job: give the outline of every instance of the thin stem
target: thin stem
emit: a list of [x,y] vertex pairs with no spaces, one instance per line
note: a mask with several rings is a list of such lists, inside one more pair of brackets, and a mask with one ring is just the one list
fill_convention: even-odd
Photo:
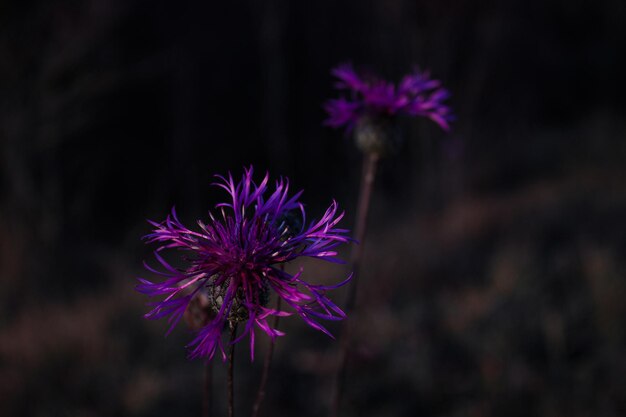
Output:
[[237,329],[237,323],[230,322],[230,340],[229,344],[228,367],[228,377],[227,381],[228,393],[228,417],[234,417],[234,391],[233,376],[235,353],[235,344],[232,342],[235,340]]
[[[253,406],[252,417],[258,417],[259,413],[260,407],[265,397],[266,391],[266,386],[269,374],[270,365],[273,357],[274,348],[275,344],[273,339],[270,339],[270,344],[267,352],[265,358],[262,373],[261,379],[255,402]],[[279,316],[274,316],[273,321],[273,328],[277,329],[279,322]],[[276,305],[276,310],[280,310],[281,303],[281,299],[282,298],[278,297]]]
[[[345,307],[345,312],[350,313],[354,308],[356,300],[358,282],[360,274],[360,266],[363,255],[367,228],[367,222],[373,188],[379,157],[378,153],[367,153],[364,157],[360,188],[358,200],[355,234],[358,245],[353,246],[351,257],[351,264],[353,276],[351,284],[348,288],[348,292]],[[345,387],[347,366],[351,335],[348,318],[343,323],[342,327],[338,365],[333,388],[330,417],[338,417],[342,399]]]
[[213,413],[212,407],[213,403],[212,388],[213,383],[212,379],[213,373],[213,368],[212,361],[208,361],[204,367],[204,383],[203,394],[202,413],[203,417],[212,417]]
[[352,282],[348,289],[348,294],[345,308],[347,312],[353,310],[356,298],[357,286],[357,282],[359,278],[359,269],[364,250],[364,242],[366,237],[367,225],[372,192],[376,174],[379,157],[378,153],[370,153],[364,156],[363,168],[359,193],[357,211],[357,219],[355,229],[355,237],[358,243],[352,247],[351,259],[351,263],[353,274]]

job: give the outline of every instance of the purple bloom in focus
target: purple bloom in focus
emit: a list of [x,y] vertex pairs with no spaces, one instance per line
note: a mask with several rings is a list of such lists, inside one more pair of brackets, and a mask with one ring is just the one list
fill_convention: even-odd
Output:
[[343,64],[332,70],[332,74],[337,78],[336,89],[349,91],[349,98],[343,97],[328,101],[324,107],[330,116],[324,123],[335,128],[346,127],[349,132],[361,121],[365,119],[374,120],[391,118],[402,115],[407,116],[421,116],[429,118],[447,132],[450,128],[449,123],[453,118],[450,108],[442,102],[450,96],[448,91],[441,87],[440,81],[429,79],[428,73],[423,73],[416,70],[411,74],[405,75],[397,86],[374,76],[366,77],[357,74],[350,64]]
[[[313,257],[332,262],[340,262],[334,249],[339,244],[348,242],[347,230],[335,227],[343,216],[334,200],[319,221],[312,221],[307,227],[304,207],[298,200],[302,191],[290,197],[288,180],[277,180],[273,191],[269,191],[267,173],[260,183],[255,183],[252,178],[253,167],[245,170],[242,178],[237,184],[229,173],[228,178],[216,176],[219,180],[213,184],[225,190],[229,196],[229,201],[216,205],[219,217],[209,213],[209,222],[198,221],[199,231],[190,230],[178,220],[175,210],[162,223],[150,222],[156,229],[145,237],[148,243],[159,243],[154,255],[162,267],[157,270],[145,264],[147,269],[163,278],[162,282],[152,282],[141,278],[136,290],[149,296],[164,296],[164,300],[150,303],[154,308],[144,316],[149,319],[158,319],[169,315],[170,332],[183,315],[193,297],[204,291],[210,300],[215,314],[211,321],[198,332],[195,338],[189,345],[191,358],[203,357],[211,360],[218,347],[225,359],[221,338],[222,331],[228,322],[245,322],[244,330],[234,343],[249,335],[251,356],[254,357],[255,326],[259,328],[273,339],[284,334],[268,324],[269,316],[287,316],[293,314],[266,307],[270,291],[274,292],[310,326],[333,337],[316,319],[340,320],[345,317],[345,313],[325,295],[326,291],[344,285],[350,278],[334,286],[312,285],[302,280],[302,269],[294,275],[284,272],[280,266],[301,256]],[[173,267],[162,255],[168,248],[181,250],[186,266],[181,269]]]

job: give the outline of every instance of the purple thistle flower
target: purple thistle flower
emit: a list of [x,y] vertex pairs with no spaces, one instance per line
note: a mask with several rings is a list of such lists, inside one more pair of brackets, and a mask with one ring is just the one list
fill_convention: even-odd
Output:
[[[287,316],[291,313],[266,307],[271,289],[310,326],[333,337],[317,320],[342,320],[345,316],[344,312],[325,295],[326,291],[337,288],[347,283],[351,277],[334,286],[313,285],[302,280],[302,269],[293,275],[283,271],[280,265],[302,256],[318,258],[326,261],[342,263],[336,256],[335,246],[352,240],[347,236],[348,230],[335,227],[345,214],[338,212],[338,205],[334,200],[320,220],[311,222],[307,227],[304,207],[298,200],[303,191],[289,197],[289,181],[282,178],[275,183],[275,189],[268,195],[268,173],[258,185],[252,180],[253,170],[251,166],[236,184],[232,177],[215,176],[220,180],[214,184],[229,193],[229,201],[215,205],[221,216],[209,215],[209,222],[198,221],[199,231],[190,230],[178,220],[175,210],[161,223],[149,221],[155,229],[145,237],[147,243],[159,243],[154,255],[161,268],[156,270],[144,263],[146,269],[164,278],[163,282],[153,282],[140,278],[136,290],[149,296],[164,296],[164,300],[150,303],[154,308],[144,316],[155,320],[169,315],[170,333],[183,315],[196,294],[206,291],[215,314],[211,321],[199,330],[195,338],[189,345],[191,358],[203,357],[211,360],[218,348],[226,358],[221,339],[222,330],[228,322],[245,322],[245,328],[234,344],[249,335],[251,358],[254,358],[255,325],[273,339],[285,334],[267,324],[269,316]],[[165,250],[175,248],[185,253],[182,258],[188,265],[183,269],[175,268],[161,256]]]
[[330,100],[324,106],[329,116],[325,124],[334,128],[346,127],[348,132],[354,129],[357,124],[363,120],[384,120],[398,116],[420,116],[429,118],[446,131],[450,130],[449,122],[453,120],[450,108],[442,102],[451,96],[446,89],[442,88],[439,81],[430,79],[428,73],[416,70],[412,73],[404,76],[397,87],[392,83],[380,79],[375,76],[362,76],[357,73],[350,64],[343,64],[332,70],[332,74],[338,79],[335,88],[349,92],[349,98],[342,98]]

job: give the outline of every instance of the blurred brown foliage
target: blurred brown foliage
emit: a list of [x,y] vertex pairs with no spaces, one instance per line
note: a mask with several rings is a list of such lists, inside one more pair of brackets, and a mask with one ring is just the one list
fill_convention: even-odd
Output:
[[[346,227],[352,226],[359,157],[349,139],[322,127],[322,102],[335,95],[328,69],[347,59],[394,79],[418,63],[449,87],[458,119],[449,137],[424,121],[404,121],[405,145],[397,156],[382,162],[375,198],[358,312],[353,318],[359,343],[352,356],[347,416],[541,417],[626,415],[625,304],[626,195],[625,88],[626,5],[619,0],[588,2],[521,0],[498,2],[388,0],[295,2],[277,0],[211,3],[88,0],[84,1],[4,1],[0,7],[0,416],[140,416],[199,415],[203,363],[186,361],[184,345],[191,337],[183,325],[165,340],[166,323],[143,321],[145,299],[133,291],[134,277],[144,274],[140,262],[152,255],[139,238],[149,230],[143,218],[162,219],[173,204],[187,223],[203,216],[220,193],[210,189],[211,175],[249,165],[290,177],[314,213],[334,197],[347,209]],[[325,414],[337,344],[293,318],[280,323],[289,334],[278,342],[264,415],[309,416]],[[249,408],[260,372],[260,361],[237,363],[239,410]],[[335,282],[347,272],[342,266],[304,264],[309,279]],[[216,365],[215,381],[223,380],[224,368]],[[217,398],[226,387],[216,386]]]

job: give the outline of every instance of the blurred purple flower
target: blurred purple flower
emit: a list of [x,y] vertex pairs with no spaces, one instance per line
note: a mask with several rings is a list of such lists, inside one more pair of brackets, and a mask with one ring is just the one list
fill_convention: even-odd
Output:
[[365,77],[358,74],[350,64],[343,64],[332,70],[332,74],[338,79],[335,87],[340,90],[347,90],[350,97],[330,100],[324,106],[329,116],[325,124],[334,128],[345,127],[350,132],[361,119],[381,119],[390,118],[401,115],[410,116],[421,116],[429,118],[446,131],[450,130],[449,122],[453,120],[450,108],[442,102],[450,96],[448,91],[442,87],[439,81],[430,79],[427,72],[416,71],[403,77],[397,87],[392,83],[380,79],[374,76]]
[[[284,272],[280,265],[304,256],[341,263],[334,248],[339,244],[348,242],[347,230],[335,227],[344,215],[338,212],[338,205],[334,200],[320,220],[311,222],[307,227],[304,207],[298,200],[302,191],[290,197],[288,193],[289,183],[285,178],[276,181],[274,190],[267,196],[269,178],[267,174],[258,185],[252,180],[253,168],[244,170],[243,178],[237,184],[229,173],[228,178],[215,176],[220,180],[213,184],[224,189],[229,195],[229,201],[215,205],[221,216],[216,217],[210,212],[207,224],[198,221],[200,231],[191,231],[178,220],[175,210],[161,223],[149,221],[156,229],[145,237],[148,243],[160,243],[154,254],[161,267],[159,271],[144,263],[148,270],[165,278],[162,282],[156,283],[140,278],[136,290],[149,296],[166,296],[163,300],[148,304],[155,307],[144,316],[149,319],[158,319],[169,315],[169,333],[181,318],[195,294],[207,292],[215,314],[211,321],[201,329],[189,345],[191,358],[203,357],[211,360],[218,348],[226,358],[220,336],[227,322],[245,322],[245,329],[233,344],[248,334],[252,360],[254,356],[255,325],[273,339],[284,334],[268,325],[268,316],[287,316],[292,314],[266,307],[271,289],[310,326],[333,337],[316,319],[340,320],[345,317],[345,313],[325,295],[327,290],[338,288],[348,282],[350,278],[334,286],[313,285],[301,280],[302,270],[293,275]],[[182,259],[187,265],[182,269],[175,268],[161,256],[164,250],[174,248],[183,251]]]

